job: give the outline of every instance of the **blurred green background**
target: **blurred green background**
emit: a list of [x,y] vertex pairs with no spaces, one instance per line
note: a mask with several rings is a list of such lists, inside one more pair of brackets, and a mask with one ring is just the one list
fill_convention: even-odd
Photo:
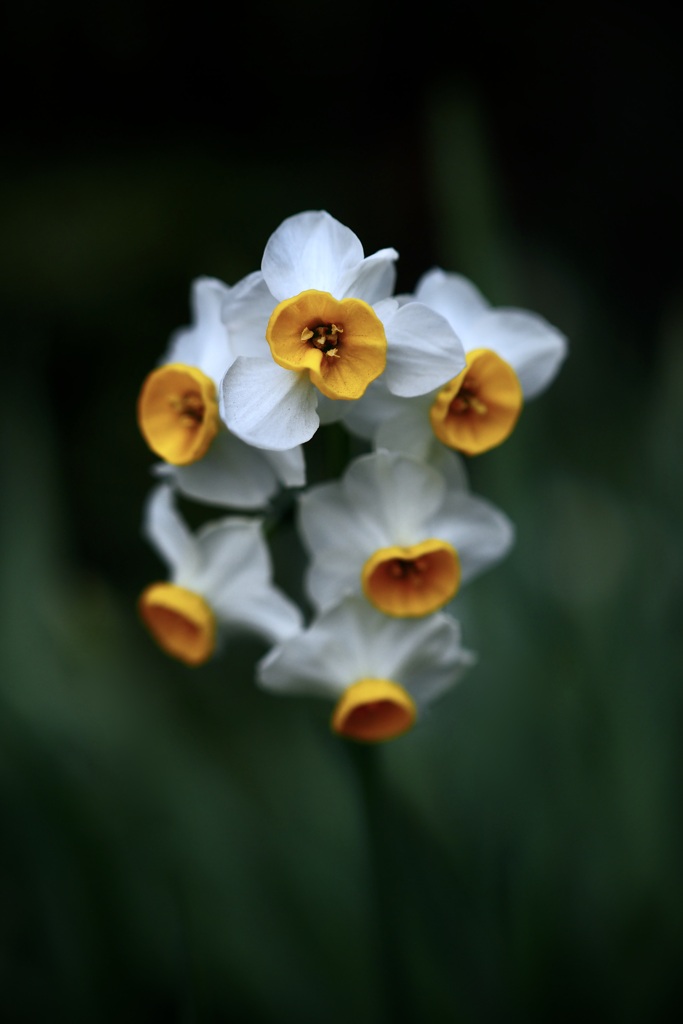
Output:
[[[51,1021],[210,1024],[568,1021],[669,1022],[683,1014],[682,770],[683,364],[681,69],[668,7],[598,3],[583,18],[570,6],[461,4],[400,9],[372,0],[331,10],[311,3],[230,12],[194,5],[174,15],[125,1],[115,4],[26,5],[7,11],[1,54],[7,105],[0,184],[3,357],[0,613],[0,1017],[11,1024]],[[309,208],[325,208],[359,235],[367,253],[395,245],[402,291],[434,264],[469,275],[493,303],[534,309],[569,335],[571,354],[552,388],[528,406],[506,446],[470,462],[472,486],[515,520],[519,541],[507,561],[473,583],[457,601],[466,639],[480,662],[410,735],[377,750],[376,763],[329,735],[327,704],[257,692],[251,669],[266,648],[255,638],[237,637],[224,657],[197,671],[183,668],[157,650],[136,619],[135,597],[163,568],[139,534],[153,460],[136,430],[137,389],[177,327],[188,323],[190,281],[205,273],[232,283],[258,267],[264,243],[284,217]],[[302,558],[287,515],[272,540],[278,582],[300,598]],[[312,480],[336,473],[322,434],[309,447]]]

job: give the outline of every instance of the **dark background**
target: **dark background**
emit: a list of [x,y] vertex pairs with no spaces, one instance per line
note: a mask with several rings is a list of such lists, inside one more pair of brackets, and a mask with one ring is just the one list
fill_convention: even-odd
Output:
[[[368,0],[331,8],[312,4],[171,10],[127,3],[16,6],[7,11],[0,49],[5,109],[0,176],[0,309],[3,327],[0,795],[4,828],[0,851],[0,1003],[6,1021],[380,1022],[397,993],[407,1022],[571,1021],[588,1013],[605,1021],[664,1022],[682,1012],[681,646],[683,374],[681,66],[670,7],[463,4],[401,8]],[[358,234],[367,253],[397,247],[400,291],[435,264],[470,275],[493,303],[535,309],[569,335],[570,357],[550,389],[529,405],[507,445],[471,463],[472,486],[512,515],[519,539],[507,562],[473,583],[456,608],[480,664],[409,736],[378,750],[379,784],[367,825],[358,774],[367,764],[328,733],[328,706],[256,692],[251,669],[265,649],[255,638],[237,637],[224,658],[191,672],[156,650],[135,617],[136,595],[162,568],[138,532],[152,462],[134,423],[137,391],[175,328],[189,321],[189,284],[200,273],[233,282],[258,267],[266,239],[286,215],[324,207]],[[299,598],[302,560],[289,518],[272,539],[278,581]],[[309,448],[312,479],[335,474],[320,437]]]

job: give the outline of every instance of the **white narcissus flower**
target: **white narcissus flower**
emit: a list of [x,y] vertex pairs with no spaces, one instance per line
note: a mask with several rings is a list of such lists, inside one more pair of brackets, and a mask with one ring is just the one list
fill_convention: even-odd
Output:
[[143,532],[169,568],[170,581],[153,583],[139,597],[138,608],[142,619],[161,648],[169,654],[191,666],[202,664],[212,656],[221,637],[228,628],[258,633],[271,644],[290,637],[303,627],[301,610],[274,585],[270,555],[259,519],[231,516],[204,525],[195,534],[190,531],[175,507],[173,489],[163,484],[155,488],[146,503]]
[[446,453],[450,462],[446,473],[401,453],[382,450],[355,458],[339,481],[315,485],[298,498],[298,530],[310,560],[306,573],[306,589],[317,611],[327,609],[347,593],[363,594],[380,612],[397,617],[422,617],[447,605],[461,586],[503,558],[514,541],[514,527],[506,515],[486,500],[469,494],[460,459],[453,453]]
[[257,665],[257,680],[261,686],[273,692],[328,698],[336,702],[331,722],[332,729],[341,736],[363,742],[377,742],[392,739],[406,732],[428,705],[454,685],[475,659],[473,653],[462,648],[458,621],[442,612],[420,620],[401,621],[387,617],[368,605],[362,598],[351,596],[318,616],[306,630],[274,647]]
[[409,304],[416,300],[442,315],[461,339],[466,351],[467,366],[454,377],[445,376],[437,390],[405,401],[390,393],[381,379],[371,386],[363,399],[343,419],[351,431],[373,442],[376,447],[387,447],[430,460],[440,444],[468,455],[478,455],[503,443],[514,429],[524,402],[535,397],[550,385],[567,354],[567,338],[538,314],[515,308],[493,308],[472,283],[461,275],[434,268],[421,278],[414,294],[403,299]]
[[[265,334],[270,350],[270,358],[238,358],[225,375],[222,386],[224,419],[232,432],[251,444],[265,449],[284,450],[311,439],[320,424],[319,396],[342,406],[360,399],[372,381],[382,377],[392,395],[411,396],[432,390],[465,367],[464,351],[454,331],[443,317],[418,301],[403,305],[394,297],[396,250],[386,248],[366,258],[358,236],[324,211],[307,211],[286,219],[271,236],[264,250],[261,272],[275,303]],[[326,408],[326,421],[336,417]]]
[[257,271],[230,288],[217,279],[205,277],[195,280],[192,287],[193,325],[175,333],[159,366],[145,379],[138,400],[138,425],[149,447],[164,461],[154,466],[155,473],[172,483],[182,494],[210,505],[248,509],[262,508],[281,486],[298,487],[305,483],[304,454],[300,446],[284,452],[269,452],[253,448],[229,432],[220,417],[218,386],[224,374],[240,353],[268,351],[263,332],[274,302]]

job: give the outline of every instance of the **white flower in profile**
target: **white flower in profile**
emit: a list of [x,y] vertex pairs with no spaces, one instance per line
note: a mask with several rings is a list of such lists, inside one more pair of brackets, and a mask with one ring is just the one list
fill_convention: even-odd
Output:
[[285,452],[271,452],[249,447],[244,441],[231,434],[220,418],[218,386],[224,374],[240,353],[268,351],[263,332],[274,302],[257,271],[231,287],[214,278],[203,277],[193,281],[191,298],[193,314],[193,325],[176,331],[159,366],[145,378],[138,400],[138,424],[150,449],[164,461],[154,466],[154,472],[173,484],[184,495],[207,504],[244,509],[262,508],[281,486],[298,487],[305,483],[304,455],[300,445]]
[[168,566],[170,580],[149,585],[139,597],[138,607],[141,618],[160,647],[167,653],[191,666],[202,664],[210,658],[230,630],[254,632],[271,643],[278,642],[294,634],[303,627],[301,610],[274,585],[270,555],[259,519],[231,516],[203,525],[195,534],[191,532],[177,510],[172,488],[162,483],[154,489],[146,503],[143,525],[144,534]]
[[487,500],[470,494],[460,459],[453,453],[446,453],[450,462],[447,475],[430,465],[400,453],[381,450],[352,460],[340,480],[317,485],[298,496],[298,531],[309,558],[305,579],[307,592],[317,610],[325,610],[349,593],[363,594],[380,612],[397,617],[419,617],[431,614],[451,601],[461,586],[503,558],[514,542],[514,527],[508,517]]
[[442,316],[418,301],[403,305],[394,297],[396,250],[387,247],[366,258],[359,237],[325,211],[306,211],[286,219],[272,234],[264,250],[261,272],[275,303],[265,333],[270,351],[269,358],[237,358],[226,374],[222,384],[224,418],[230,430],[250,444],[266,449],[285,450],[310,439],[321,423],[321,406],[325,406],[325,420],[342,417],[342,410],[331,411],[331,403],[342,405],[359,400],[373,380],[382,377],[392,395],[412,396],[431,390],[465,367],[464,352],[455,333]]
[[461,646],[460,625],[452,616],[442,613],[418,620],[402,621],[387,617],[370,606],[360,597],[350,596],[317,617],[307,629],[272,648],[257,666],[257,681],[266,689],[277,693],[316,696],[336,701],[331,721],[333,731],[346,738],[363,742],[378,742],[395,738],[409,730],[430,704],[458,682],[465,670],[475,662],[475,655]]
[[525,401],[533,399],[551,384],[567,354],[567,338],[558,330],[536,313],[514,308],[493,308],[473,283],[461,275],[434,268],[421,277],[414,294],[401,300],[410,302],[417,300],[444,317],[462,341],[466,354],[466,366],[454,377],[445,376],[438,387],[430,393],[406,400],[392,395],[380,380],[369,389],[364,399],[346,414],[343,421],[351,431],[371,441],[375,446],[401,450],[429,461],[441,444],[470,456],[483,453],[503,443],[513,431]]

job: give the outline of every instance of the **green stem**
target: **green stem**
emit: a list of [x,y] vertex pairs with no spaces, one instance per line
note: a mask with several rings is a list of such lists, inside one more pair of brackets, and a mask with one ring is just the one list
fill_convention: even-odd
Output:
[[382,780],[381,746],[349,742],[348,746],[360,789],[370,871],[371,901],[374,905],[379,968],[384,996],[387,1024],[399,1024],[412,1019],[408,997],[407,974],[400,947],[400,920],[399,909],[400,893],[394,884],[394,853],[401,846],[393,832],[391,817]]

